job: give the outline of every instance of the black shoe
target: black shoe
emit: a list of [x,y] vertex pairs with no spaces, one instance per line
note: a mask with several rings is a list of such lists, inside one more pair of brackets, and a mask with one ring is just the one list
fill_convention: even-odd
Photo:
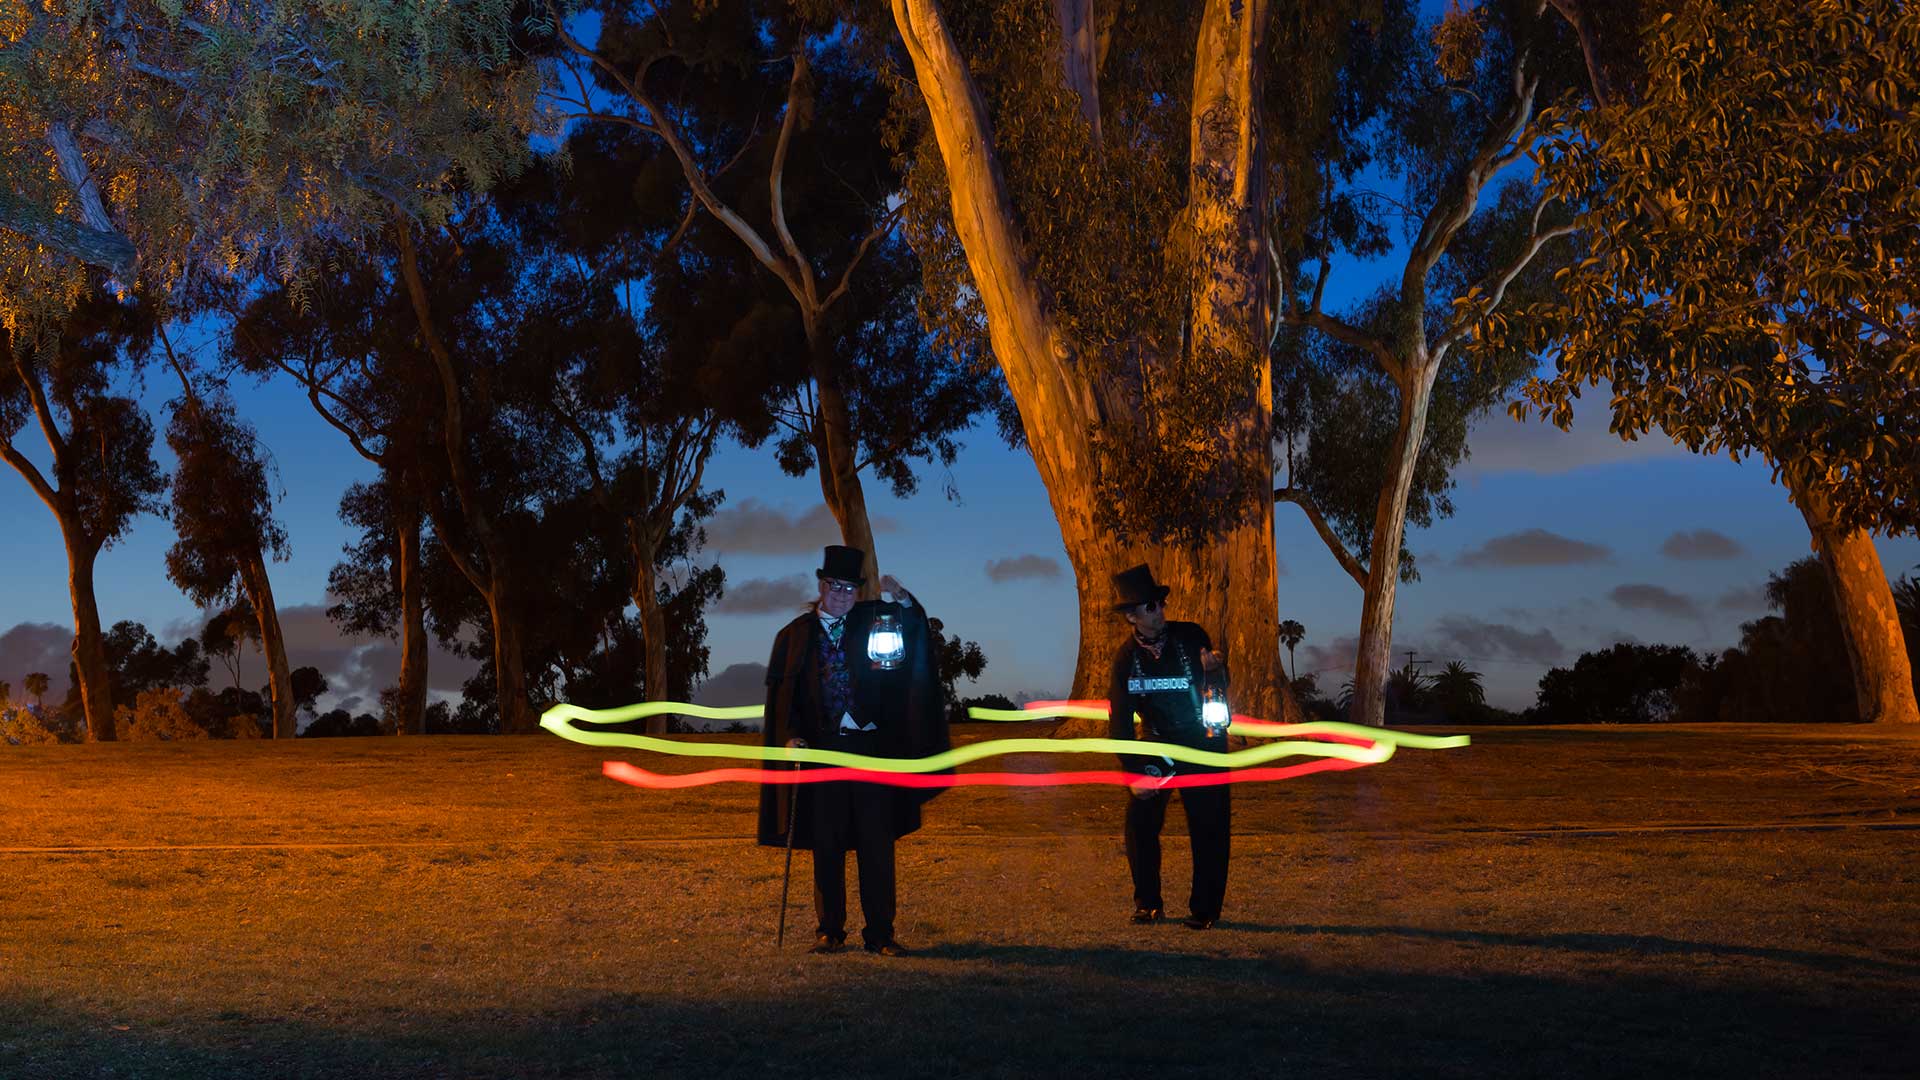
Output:
[[870,953],[891,957],[901,957],[910,955],[909,950],[894,940],[890,939],[883,942],[867,942],[863,947]]
[[1159,908],[1139,907],[1130,918],[1130,923],[1137,925],[1149,925],[1159,922],[1164,916],[1163,910]]
[[1211,917],[1204,917],[1195,915],[1184,920],[1183,925],[1190,930],[1204,930],[1212,928],[1216,924],[1216,919]]
[[827,934],[822,934],[817,936],[815,944],[807,951],[812,954],[825,954],[838,953],[845,948],[844,941]]

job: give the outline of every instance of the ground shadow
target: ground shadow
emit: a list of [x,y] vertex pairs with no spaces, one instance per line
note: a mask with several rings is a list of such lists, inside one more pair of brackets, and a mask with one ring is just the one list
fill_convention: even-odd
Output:
[[[11,1078],[284,1076],[289,1077],[730,1077],[1236,1076],[1862,1077],[1910,1076],[1920,1045],[1909,993],[1893,997],[1822,981],[1809,986],[1666,978],[1432,975],[1281,960],[1114,949],[954,943],[902,961],[849,954],[774,965],[749,993],[718,1001],[679,1000],[668,986],[621,994],[591,994],[539,1009],[448,1010],[353,1024],[235,1011],[161,1031],[123,1030],[76,1004],[0,995],[0,1074]],[[1408,933],[1404,927],[1348,927],[1328,932]]]

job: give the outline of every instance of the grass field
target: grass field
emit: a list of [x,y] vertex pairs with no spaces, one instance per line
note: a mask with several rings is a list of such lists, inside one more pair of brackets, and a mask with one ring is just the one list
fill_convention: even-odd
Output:
[[[1920,738],[1855,727],[1476,730],[1470,749],[1402,752],[1383,766],[1236,790],[1234,860],[1224,923],[1213,931],[1132,927],[1115,789],[957,789],[929,804],[926,828],[900,845],[901,937],[915,957],[809,956],[808,856],[797,855],[787,950],[773,950],[782,853],[751,845],[753,789],[741,785],[647,793],[601,778],[602,753],[545,736],[0,748],[0,1077],[560,1076],[833,1077],[1920,1076]],[[1168,824],[1168,900],[1185,899],[1187,850],[1177,809]]]

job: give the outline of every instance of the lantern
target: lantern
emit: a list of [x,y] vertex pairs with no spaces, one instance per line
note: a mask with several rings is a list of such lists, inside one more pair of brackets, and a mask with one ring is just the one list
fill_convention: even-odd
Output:
[[868,638],[867,653],[875,669],[890,670],[898,667],[904,658],[904,639],[897,617],[891,614],[878,614],[875,619]]
[[1231,713],[1223,692],[1209,682],[1203,692],[1202,721],[1209,737],[1217,736],[1225,732],[1231,723]]

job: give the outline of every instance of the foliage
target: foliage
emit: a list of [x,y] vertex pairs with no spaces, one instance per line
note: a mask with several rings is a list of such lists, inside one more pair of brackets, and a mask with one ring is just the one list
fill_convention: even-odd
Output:
[[44,745],[63,741],[57,731],[42,720],[42,710],[24,705],[0,704],[0,744],[11,745]]
[[945,635],[943,621],[937,618],[929,618],[928,623],[936,659],[935,668],[943,693],[943,700],[948,703],[948,717],[950,724],[966,720],[965,706],[958,692],[957,683],[962,676],[976,682],[989,662],[977,642],[963,641],[957,636],[949,637]]
[[141,691],[132,706],[120,705],[114,711],[116,738],[122,741],[174,741],[204,739],[209,737],[207,729],[196,722],[188,710],[185,692],[175,688],[159,687]]
[[298,281],[314,240],[355,242],[396,213],[429,220],[444,218],[449,177],[482,187],[527,157],[526,134],[535,127],[536,74],[516,60],[512,0],[457,0],[428,9],[398,0],[296,0],[272,4],[236,4],[202,0],[50,0],[9,6],[0,19],[0,189],[0,322],[14,332],[76,294],[78,255],[161,297],[177,297],[197,282],[243,281],[262,273]]
[[1481,673],[1471,670],[1462,661],[1454,660],[1447,663],[1432,679],[1430,690],[1433,703],[1450,721],[1461,722],[1473,719],[1486,702]]
[[287,536],[272,512],[273,495],[265,449],[252,426],[239,418],[231,401],[224,395],[199,394],[175,403],[166,438],[178,461],[172,484],[172,518],[178,538],[166,553],[167,576],[196,604],[205,606],[233,599],[246,568],[269,558],[281,560],[288,556]]
[[1571,668],[1552,667],[1540,680],[1536,704],[1529,712],[1536,722],[1557,724],[1642,723],[1676,720],[1686,686],[1701,666],[1700,658],[1689,648],[1673,645],[1650,645],[1622,642],[1598,651],[1582,653]]
[[170,649],[160,644],[143,624],[125,619],[111,627],[103,636],[103,646],[108,661],[113,700],[116,705],[133,706],[139,695],[149,690],[169,687],[187,690],[206,685],[210,664],[199,640],[187,638]]
[[1772,614],[1742,625],[1740,642],[1703,668],[1687,719],[1795,723],[1858,720],[1857,701],[1845,639],[1828,573],[1816,556],[1798,560],[1769,577],[1765,592]]
[[381,724],[374,716],[365,713],[354,715],[345,710],[336,708],[316,718],[300,732],[300,737],[304,738],[376,736],[382,734]]
[[1920,476],[1920,233],[1920,193],[1910,181],[1920,169],[1919,11],[1896,0],[1838,0],[1817,4],[1778,4],[1747,0],[1680,0],[1643,25],[1643,90],[1631,104],[1558,111],[1559,132],[1538,155],[1549,191],[1588,206],[1577,219],[1591,253],[1561,276],[1561,296],[1488,321],[1486,342],[1518,342],[1554,357],[1555,373],[1530,385],[1516,415],[1535,408],[1565,427],[1582,386],[1610,384],[1614,431],[1629,440],[1658,428],[1696,452],[1762,456],[1791,489],[1818,489],[1832,504],[1839,525],[1904,530],[1920,522],[1912,496]]

